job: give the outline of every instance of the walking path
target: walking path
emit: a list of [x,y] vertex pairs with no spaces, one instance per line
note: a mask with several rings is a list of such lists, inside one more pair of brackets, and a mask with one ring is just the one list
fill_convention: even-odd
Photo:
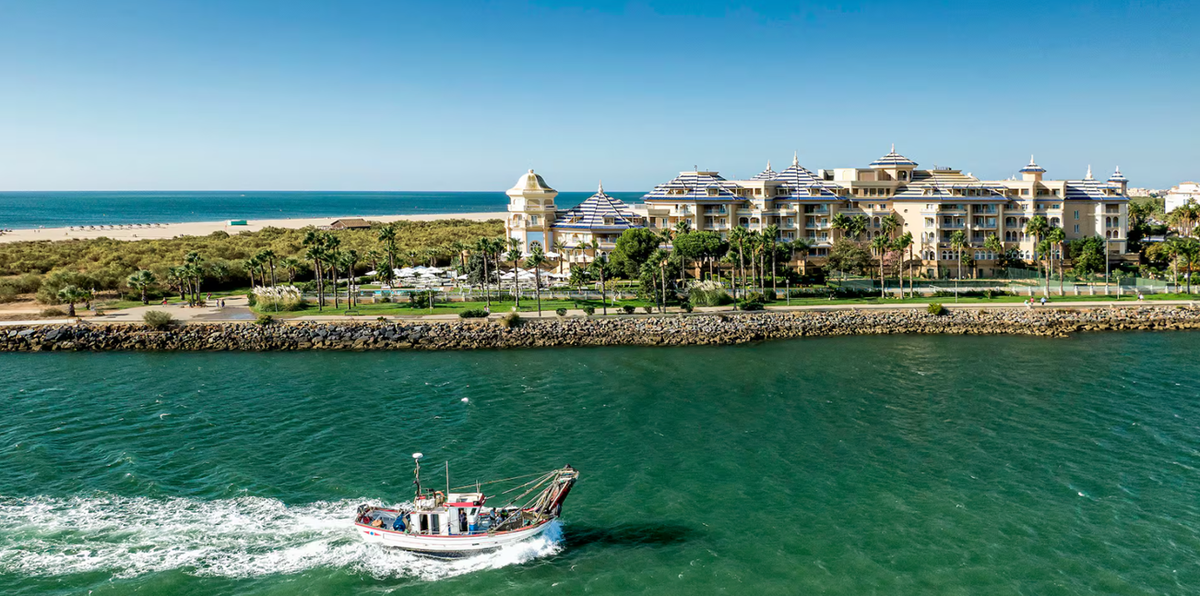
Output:
[[[151,310],[165,310],[179,321],[214,322],[248,322],[258,318],[250,309],[245,297],[231,297],[226,300],[227,305],[224,309],[213,306],[191,307],[175,304],[166,306],[158,305],[142,306],[83,318],[87,323],[140,323],[145,312]],[[1021,302],[971,303],[964,304],[942,303],[949,310],[968,310],[1074,308],[1130,308],[1142,306],[1196,306],[1196,301],[1178,300],[1137,301],[1133,299],[1121,301],[1056,301],[1030,307]],[[821,312],[847,310],[926,310],[929,303],[874,304],[829,304],[782,306],[767,306],[764,312]],[[288,319],[292,321],[328,322],[373,320],[375,316],[306,315]],[[461,320],[456,313],[426,315],[385,315],[387,320],[446,321]],[[54,319],[50,320],[2,321],[0,326],[35,325],[48,325],[70,323],[75,319]],[[735,313],[730,306],[718,307],[697,307],[693,313]],[[663,315],[640,312],[631,315],[626,315],[614,306],[608,315],[651,317]],[[553,320],[558,315],[552,310],[544,310],[539,317]],[[582,310],[571,309],[566,312],[568,317],[586,316]],[[537,312],[520,312],[522,318],[539,318]],[[668,315],[682,314],[680,309],[668,309]],[[494,311],[493,318],[506,313]],[[594,316],[602,316],[599,309]]]

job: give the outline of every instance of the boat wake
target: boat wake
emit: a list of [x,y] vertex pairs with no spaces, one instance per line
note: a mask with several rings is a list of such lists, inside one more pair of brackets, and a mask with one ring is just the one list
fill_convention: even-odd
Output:
[[339,568],[380,578],[410,577],[430,581],[481,570],[519,564],[561,551],[562,534],[557,522],[539,537],[493,552],[455,560],[438,560],[360,542],[350,521],[361,500],[314,503],[290,507],[275,499],[252,497],[225,500],[155,499],[99,495],[73,498],[0,498],[0,574],[47,576],[100,572],[123,578],[177,569],[194,575],[236,578],[298,573],[315,568]]

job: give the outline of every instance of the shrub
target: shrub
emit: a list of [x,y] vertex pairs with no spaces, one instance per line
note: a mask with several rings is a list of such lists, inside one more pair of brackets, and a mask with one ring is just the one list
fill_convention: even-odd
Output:
[[254,292],[252,292],[247,294],[248,304],[251,308],[252,307],[256,306],[256,298]]
[[767,302],[772,302],[777,300],[778,296],[775,290],[769,289],[764,291],[763,296]]
[[[163,291],[155,289],[147,289],[146,294],[147,301],[156,302],[167,296]],[[133,302],[141,302],[142,299],[140,291],[132,291],[122,295],[122,299]],[[0,286],[0,292],[2,292],[2,286]]]
[[524,319],[516,312],[510,312],[499,318],[499,324],[504,328],[513,328],[521,326],[524,322]]
[[689,301],[695,305],[700,306],[721,306],[731,304],[734,300],[725,289],[715,282],[701,282],[692,285],[689,291]]
[[556,314],[561,317],[566,316],[567,312],[567,308],[562,308],[560,307],[555,310]]
[[151,329],[161,331],[170,328],[176,321],[169,312],[158,310],[150,310],[143,313],[143,321],[146,326]]
[[743,300],[739,305],[739,309],[745,311],[760,311],[764,308],[762,303],[758,301],[748,300]]
[[388,319],[384,316],[378,316],[377,318],[376,316],[376,321],[381,322],[386,322],[387,320]]
[[584,313],[589,316],[594,315],[595,311],[595,307],[590,305],[583,307],[583,309]]
[[768,301],[767,297],[763,293],[757,292],[752,292],[742,301],[747,302],[756,302],[762,304]]
[[302,309],[304,305],[303,297],[299,289],[293,286],[278,286],[274,287],[255,287],[251,295],[255,297],[252,303],[264,311],[294,311]]
[[57,318],[66,317],[67,313],[61,309],[57,308],[47,308],[40,311],[40,316],[47,318]]
[[408,294],[409,302],[409,307],[415,309],[428,309],[430,306],[430,300],[432,296],[432,291],[423,291],[421,292],[412,292]]
[[489,314],[487,310],[482,308],[473,308],[471,309],[467,309],[460,311],[459,316],[461,318],[486,318]]
[[276,322],[273,316],[268,314],[259,314],[255,322],[255,324],[262,326],[270,325]]
[[682,303],[681,307],[685,312],[689,313],[693,312],[694,308],[694,306],[689,302],[685,302],[683,303]]
[[927,312],[932,315],[939,316],[946,315],[948,311],[941,303],[931,303],[928,305]]
[[16,287],[11,284],[3,283],[5,284],[0,284],[0,303],[12,302],[16,300],[19,293]]
[[625,314],[633,314],[636,310],[634,306],[630,305],[625,305],[621,307]]

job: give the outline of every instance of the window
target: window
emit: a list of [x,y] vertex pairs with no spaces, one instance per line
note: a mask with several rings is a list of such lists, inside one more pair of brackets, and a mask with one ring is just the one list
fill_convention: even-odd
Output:
[[1075,220],[1078,220],[1079,218],[1079,213],[1081,213],[1077,210],[1075,210],[1073,214]]
[[1080,232],[1080,226],[1079,224],[1075,224],[1074,227],[1074,232],[1075,234],[1079,234]]

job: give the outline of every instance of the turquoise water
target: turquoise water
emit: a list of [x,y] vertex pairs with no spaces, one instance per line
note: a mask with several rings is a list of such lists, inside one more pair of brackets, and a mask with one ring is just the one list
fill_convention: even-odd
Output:
[[[503,192],[344,192],[322,191],[286,192],[250,191],[174,192],[165,191],[129,192],[0,192],[0,229],[143,223],[170,223],[235,219],[265,219],[402,214],[428,214],[505,211],[509,199]],[[561,208],[571,208],[590,196],[592,192],[561,192],[555,202]],[[640,202],[641,192],[614,192],[609,194],[627,202]]]
[[[1200,586],[1200,406],[1196,355],[1200,333],[1083,335],[1075,338],[870,337],[806,340],[733,347],[584,349],[437,353],[2,354],[0,360],[0,591],[4,594],[575,594],[1185,594]],[[408,494],[413,451],[423,451],[430,469],[449,458],[453,475],[464,483],[572,464],[582,471],[557,535],[510,550],[449,564],[359,544],[346,521],[360,501],[398,502]]]

